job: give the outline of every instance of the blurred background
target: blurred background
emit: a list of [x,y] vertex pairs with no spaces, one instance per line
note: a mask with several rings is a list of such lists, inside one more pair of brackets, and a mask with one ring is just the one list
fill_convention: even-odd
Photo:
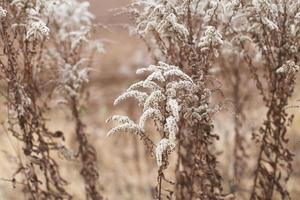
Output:
[[[86,130],[98,153],[98,165],[100,176],[99,180],[106,198],[112,200],[150,200],[156,183],[157,167],[154,158],[149,155],[137,137],[131,135],[113,136],[108,138],[106,134],[111,127],[105,123],[106,119],[115,114],[127,114],[136,120],[139,115],[139,109],[134,101],[129,101],[116,107],[112,105],[115,98],[131,84],[139,79],[135,72],[138,67],[144,67],[151,63],[151,57],[142,41],[136,37],[130,36],[122,24],[130,23],[130,19],[126,16],[115,16],[113,10],[128,5],[129,0],[90,0],[90,7],[95,16],[95,21],[108,27],[99,31],[96,36],[104,42],[106,52],[96,57],[94,69],[91,75],[91,80],[89,84],[89,96],[82,111],[83,120],[87,125]],[[247,168],[243,179],[245,194],[251,189],[252,179],[252,172],[255,166],[255,159],[258,147],[251,139],[251,133],[257,131],[265,116],[265,109],[252,81],[241,82],[245,94],[249,97],[245,106],[244,121],[241,131],[247,140],[246,145],[246,152],[253,159],[247,159]],[[235,115],[230,107],[215,117],[215,132],[220,135],[220,139],[215,145],[219,161],[219,168],[224,178],[224,192],[231,193],[231,183],[233,179],[232,158],[234,131],[234,122]],[[21,148],[11,135],[4,134],[1,128],[0,137],[0,199],[22,199],[21,187],[13,188],[13,184],[8,181],[12,176],[17,167],[13,164],[13,157],[8,152],[18,152]],[[293,106],[289,111],[295,115],[294,124],[289,128],[290,148],[295,154],[294,171],[288,186],[293,199],[300,199],[300,155],[300,135],[298,131],[300,127],[300,108],[296,107],[300,104],[299,83],[293,98],[290,102]],[[79,172],[80,163],[60,159],[62,175],[70,182],[68,189],[74,195],[74,199],[84,199],[84,187]],[[67,136],[66,145],[76,152],[76,146],[72,144],[74,130],[71,115],[58,109],[49,115],[49,126],[55,130],[62,130]],[[223,91],[222,97],[229,101],[233,98],[225,79],[221,87]],[[4,121],[6,116],[0,107],[0,121]],[[172,181],[173,171],[171,165],[167,175]],[[220,77],[221,81],[225,77]]]

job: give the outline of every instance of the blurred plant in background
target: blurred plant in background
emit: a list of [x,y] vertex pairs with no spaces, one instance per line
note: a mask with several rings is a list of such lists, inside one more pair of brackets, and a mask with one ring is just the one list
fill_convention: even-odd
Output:
[[[79,145],[79,155],[83,166],[81,172],[86,184],[87,197],[93,199],[102,199],[97,187],[98,172],[96,168],[96,155],[95,150],[89,143],[83,130],[84,124],[80,121],[79,110],[79,95],[83,88],[83,84],[88,81],[88,73],[95,47],[91,47],[92,42],[88,39],[93,26],[93,15],[87,10],[89,3],[85,2],[80,3],[75,0],[66,2],[57,0],[46,1],[14,0],[14,1],[1,1],[1,35],[2,39],[1,46],[1,81],[5,84],[6,90],[3,94],[6,98],[8,116],[7,121],[4,125],[9,134],[14,135],[23,145],[23,155],[19,155],[19,168],[14,175],[12,182],[24,182],[24,192],[29,199],[68,199],[72,197],[65,189],[68,182],[62,178],[58,164],[52,152],[56,152],[68,157],[76,158],[59,140],[64,139],[64,133],[60,131],[50,131],[47,127],[47,121],[44,116],[52,109],[47,103],[53,98],[53,91],[60,90],[60,98],[66,99],[72,110],[76,124],[76,133]],[[85,56],[89,56],[86,60],[87,66],[82,67]],[[84,49],[84,42],[91,52]],[[55,78],[48,75],[55,73]],[[24,179],[17,177],[22,174]]]
[[[238,12],[236,14],[235,19],[244,21],[248,26],[243,25],[239,27],[236,34],[248,39],[240,41],[240,45],[245,52],[244,57],[256,82],[256,86],[260,93],[267,108],[266,118],[259,130],[259,134],[253,134],[253,139],[261,145],[254,177],[254,185],[251,194],[250,200],[263,199],[272,199],[277,195],[282,199],[290,199],[290,195],[286,187],[286,183],[289,179],[292,169],[293,153],[288,149],[287,128],[291,123],[293,116],[288,114],[286,110],[289,101],[294,91],[296,77],[299,67],[297,64],[299,56],[299,21],[296,16],[299,12],[300,6],[300,1],[259,1],[246,2],[240,1]],[[259,60],[255,59],[259,56]]]

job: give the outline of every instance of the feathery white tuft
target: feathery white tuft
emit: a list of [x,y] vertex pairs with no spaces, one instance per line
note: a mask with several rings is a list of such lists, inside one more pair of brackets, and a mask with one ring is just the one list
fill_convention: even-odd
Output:
[[141,131],[138,125],[137,125],[133,123],[127,123],[119,125],[118,126],[110,130],[107,134],[109,136],[113,135],[117,133],[130,133],[137,134]]
[[115,115],[111,117],[106,120],[106,123],[109,123],[113,121],[117,121],[116,122],[125,124],[126,123],[130,123],[134,124],[134,122],[127,116]]
[[159,167],[162,166],[163,162],[163,157],[164,153],[168,151],[168,150],[172,150],[174,148],[174,144],[168,139],[164,138],[160,140],[160,141],[157,145],[155,152],[157,164]]
[[179,115],[180,109],[177,101],[175,100],[177,99],[168,99],[167,104],[167,111],[171,112],[174,117],[177,120],[175,121],[179,121]]
[[178,128],[176,119],[172,116],[169,116],[166,120],[166,129],[168,130],[169,134],[169,140],[173,142],[177,141],[176,140],[176,136],[178,132],[179,129]]
[[166,98],[164,94],[163,95],[162,91],[158,90],[156,91],[154,91],[149,95],[144,104],[144,110],[146,110],[150,108],[150,107],[155,108],[159,108],[159,103],[163,102]]
[[164,73],[164,77],[169,78],[173,76],[175,76],[179,77],[184,80],[189,80],[187,81],[193,82],[193,81],[188,75],[183,72],[178,68],[177,69],[173,69],[165,71]]
[[0,19],[5,18],[7,14],[7,10],[6,10],[2,7],[0,5]]
[[127,91],[121,95],[114,101],[114,105],[116,105],[130,97],[133,97],[137,99],[140,104],[143,104],[146,100],[148,96],[147,93],[138,91],[136,90],[130,90],[132,91]]
[[275,71],[277,72],[275,73],[283,73],[287,74],[292,75],[296,74],[299,70],[299,66],[295,64],[295,62],[290,60],[288,61]]
[[147,119],[151,118],[155,121],[161,121],[163,120],[163,116],[161,112],[158,109],[151,108],[147,109],[147,110],[143,112],[142,116],[140,118],[139,122],[139,126],[141,130],[144,130],[146,121]]

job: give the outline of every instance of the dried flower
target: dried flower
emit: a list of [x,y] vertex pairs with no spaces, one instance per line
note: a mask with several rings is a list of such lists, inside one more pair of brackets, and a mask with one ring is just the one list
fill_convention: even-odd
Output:
[[0,6],[0,19],[5,18],[7,14],[7,10],[3,9],[4,8]]
[[173,115],[177,122],[178,120],[179,122],[179,115],[180,109],[177,101],[175,100],[177,99],[168,99],[167,104],[167,111],[168,111]]
[[147,119],[151,118],[155,121],[161,121],[163,120],[163,116],[161,112],[160,111],[160,110],[154,108],[150,108],[146,110],[145,110],[140,118],[139,123],[139,125],[140,129],[144,131],[145,123]]
[[38,39],[42,40],[44,37],[48,37],[50,32],[50,30],[45,23],[40,20],[36,21],[34,20],[29,20],[27,23],[26,27],[27,29],[26,38],[30,40],[31,39]]
[[210,45],[214,47],[214,46],[218,46],[223,44],[222,35],[217,31],[215,27],[211,26],[207,26],[203,38],[202,36],[198,45],[200,47],[205,47],[210,46]]
[[291,75],[295,75],[299,70],[299,66],[294,63],[296,62],[289,60],[279,68],[276,71],[276,73],[283,73]]
[[61,62],[65,64],[60,64],[59,73],[59,81],[61,88],[62,89],[68,93],[71,97],[77,96],[84,83],[88,82],[89,81],[88,77],[88,73],[91,69],[87,67],[80,69],[80,65],[82,65],[85,61],[85,59],[83,59],[79,61],[74,65],[72,65],[68,63],[64,63],[64,61]]
[[[137,70],[137,73],[150,73],[144,81],[140,81],[131,85],[128,90],[115,100],[115,104],[118,104],[119,102],[131,97],[138,99],[139,103],[144,109],[139,121],[139,125],[137,125],[127,117],[114,117],[109,119],[108,121],[115,120],[122,124],[112,129],[108,134],[110,135],[119,132],[129,132],[137,134],[138,133],[145,132],[145,124],[147,119],[153,119],[159,131],[166,131],[168,134],[168,139],[162,138],[156,149],[156,155],[158,166],[161,166],[164,152],[169,149],[170,150],[174,148],[176,143],[176,135],[178,131],[178,123],[180,119],[180,107],[179,103],[183,100],[176,100],[184,97],[182,96],[176,96],[177,92],[190,93],[194,91],[195,86],[192,80],[188,75],[181,71],[178,67],[161,62],[157,65],[151,65],[147,68],[142,68]],[[138,89],[143,89],[147,89],[147,92],[142,92]],[[185,88],[185,86],[189,86],[189,88]]]
[[171,28],[174,30],[172,31],[179,32],[183,37],[187,37],[189,34],[189,32],[185,26],[179,23],[178,24],[178,20],[174,13],[170,13],[169,15],[165,17],[165,19],[160,22],[157,26],[156,28],[159,33],[162,33],[169,32],[168,29]]
[[173,116],[169,116],[166,120],[166,128],[169,133],[169,137],[168,135],[169,140],[173,143],[175,143],[176,139],[176,135],[177,135],[179,129],[177,125],[177,121]]
[[165,154],[168,150],[172,150],[174,148],[174,144],[168,139],[165,138],[161,139],[159,143],[158,143],[155,151],[156,159],[156,160],[158,167],[162,166],[163,162],[163,158],[164,152]]
[[133,121],[128,118],[130,117],[118,115],[115,115],[106,120],[106,123],[108,123],[112,121],[115,121],[119,123],[124,123],[122,124],[127,123],[134,123]]
[[166,96],[164,95],[162,91],[158,90],[154,91],[148,96],[148,97],[145,102],[143,108],[144,106],[144,110],[146,110],[150,108],[151,107],[155,108],[159,108],[160,103],[161,103],[166,100]]
[[140,130],[139,126],[133,123],[124,123],[126,124],[122,124],[110,130],[107,135],[110,136],[114,134],[123,132],[124,133],[129,133],[138,134],[138,133]]
[[116,105],[130,97],[133,97],[137,99],[140,104],[144,103],[148,97],[147,93],[138,91],[136,90],[132,90],[128,91],[124,93],[120,96],[114,101],[114,105]]

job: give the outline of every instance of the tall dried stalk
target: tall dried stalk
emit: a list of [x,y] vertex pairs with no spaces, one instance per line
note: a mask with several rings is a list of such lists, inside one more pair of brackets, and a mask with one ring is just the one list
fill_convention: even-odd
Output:
[[[29,199],[70,199],[71,197],[65,189],[67,182],[61,177],[58,164],[53,157],[53,152],[59,152],[61,145],[58,138],[64,136],[48,130],[44,116],[47,107],[43,100],[41,80],[36,75],[36,70],[40,68],[42,63],[39,57],[43,54],[45,41],[44,39],[48,34],[48,29],[41,19],[36,16],[39,15],[47,19],[43,14],[48,9],[44,3],[45,8],[35,8],[35,4],[28,1],[27,5],[21,3],[17,4],[6,1],[1,1],[0,7],[1,17],[1,25],[0,29],[1,33],[1,55],[0,59],[1,65],[1,81],[5,82],[7,87],[7,91],[2,93],[6,97],[8,113],[8,130],[23,146],[23,152],[24,160],[20,158],[19,164],[19,168],[14,175],[13,182],[17,181],[17,176],[21,173],[24,177],[24,192]],[[36,9],[36,13],[32,10]],[[21,24],[25,25],[24,28]]]
[[231,180],[231,191],[236,193],[236,197],[242,195],[244,189],[243,186],[243,178],[247,170],[247,159],[249,159],[248,152],[246,148],[247,142],[246,133],[244,127],[244,122],[247,121],[245,111],[246,113],[245,107],[248,102],[251,91],[250,87],[246,85],[252,77],[248,76],[248,71],[245,70],[246,67],[244,65],[243,60],[238,53],[234,53],[229,49],[225,48],[222,54],[220,61],[220,78],[223,84],[227,86],[224,92],[232,101],[233,123],[234,137],[232,147],[233,145],[232,166],[233,170]]
[[[66,103],[70,110],[74,119],[76,139],[78,146],[78,154],[76,155],[80,158],[81,168],[80,173],[84,181],[86,194],[86,199],[99,200],[103,199],[100,189],[99,182],[99,174],[97,166],[97,153],[85,131],[85,125],[82,120],[80,114],[80,109],[83,105],[81,101],[84,97],[83,95],[86,90],[85,84],[89,81],[88,73],[92,70],[93,60],[97,52],[101,54],[104,50],[101,41],[94,41],[90,40],[94,28],[92,23],[94,16],[88,11],[89,3],[87,2],[81,2],[73,1],[70,5],[66,4],[59,6],[55,13],[55,16],[53,29],[63,34],[53,36],[55,52],[50,52],[49,62],[56,71],[58,92],[61,96],[64,103]],[[67,12],[62,13],[62,9]],[[54,62],[50,61],[54,58]]]
[[234,114],[235,112],[234,121],[234,130],[235,134],[234,139],[234,147],[233,151],[234,155],[233,165],[234,173],[233,172],[234,180],[234,185],[233,183],[234,190],[239,190],[241,182],[240,181],[245,171],[247,165],[246,162],[247,157],[246,148],[245,150],[246,145],[245,143],[246,141],[244,133],[242,133],[243,123],[242,125],[243,109],[243,104],[244,102],[241,96],[241,81],[240,70],[236,68],[241,66],[237,66],[237,67],[233,69],[233,76],[235,79],[235,81],[233,85],[233,94]]
[[[158,168],[157,184],[155,198],[160,200],[165,199],[172,198],[172,191],[167,191],[163,188],[165,184],[173,184],[165,177],[164,172],[167,168],[169,164],[168,158],[170,153],[173,152],[177,142],[176,136],[179,130],[178,123],[182,117],[182,113],[179,109],[182,105],[184,99],[193,96],[193,91],[195,86],[191,78],[180,70],[178,67],[166,64],[160,61],[159,65],[151,65],[147,68],[140,69],[136,72],[141,73],[147,72],[151,74],[143,81],[138,82],[130,86],[129,89],[115,100],[115,104],[116,104],[130,97],[136,98],[143,109],[143,111],[138,124],[131,120],[126,116],[113,116],[108,121],[116,121],[121,124],[114,128],[108,133],[110,135],[121,132],[127,132],[136,134],[144,141],[150,152],[155,154]],[[146,128],[145,124],[148,119],[152,119],[154,121],[156,130],[160,137],[160,141],[156,144],[155,140]]]
[[84,131],[84,125],[81,120],[79,114],[78,107],[78,103],[76,99],[72,98],[71,102],[72,104],[72,108],[73,117],[75,118],[76,126],[76,135],[79,146],[79,151],[78,153],[80,157],[81,161],[81,174],[84,180],[85,184],[86,195],[86,199],[99,200],[103,199],[99,189],[98,179],[99,177],[97,166],[97,156],[95,148],[91,145],[85,132]]
[[[59,0],[40,1],[30,0],[22,0],[6,1],[2,0],[0,5],[1,35],[2,39],[0,45],[2,53],[0,57],[1,69],[0,77],[2,82],[6,83],[7,91],[0,92],[7,98],[8,120],[8,129],[23,145],[23,154],[26,160],[20,159],[19,163],[20,167],[14,175],[13,182],[16,182],[19,174],[23,174],[25,185],[24,192],[29,195],[28,199],[71,199],[72,197],[65,189],[67,182],[60,176],[58,164],[52,153],[56,153],[72,160],[74,156],[59,140],[66,138],[61,131],[49,131],[44,116],[53,108],[47,104],[57,96],[61,102],[67,102],[74,117],[79,148],[79,155],[82,165],[81,174],[85,181],[87,199],[102,199],[98,185],[98,172],[96,166],[96,152],[89,142],[84,131],[84,125],[79,115],[80,104],[79,99],[80,95],[83,90],[83,84],[88,81],[88,74],[95,50],[103,51],[101,42],[89,43],[88,39],[92,29],[92,22],[93,16],[88,10],[89,3],[72,0],[67,3]],[[84,60],[85,55],[89,58]]]
[[136,25],[136,32],[146,43],[156,60],[163,60],[178,66],[191,77],[197,86],[195,98],[186,99],[182,108],[183,116],[179,123],[179,131],[177,135],[178,145],[178,163],[176,169],[176,182],[175,191],[176,199],[218,199],[222,198],[221,176],[217,169],[217,162],[216,157],[212,151],[211,147],[218,136],[213,134],[213,128],[212,117],[214,113],[219,111],[219,106],[213,107],[210,101],[211,96],[215,89],[215,81],[209,72],[215,59],[219,55],[218,50],[223,43],[222,37],[218,31],[218,13],[222,11],[223,5],[218,1],[201,1],[197,0],[179,1],[170,1],[160,0],[147,2],[139,1],[134,1],[128,10],[133,14]]
[[247,39],[241,42],[241,46],[247,52],[244,57],[249,66],[254,79],[267,108],[266,118],[258,133],[260,134],[254,134],[253,138],[260,146],[254,178],[254,184],[252,190],[250,200],[256,200],[261,199],[270,200],[277,197],[283,199],[290,199],[289,193],[286,187],[286,183],[288,180],[292,170],[292,165],[293,155],[287,147],[288,139],[286,138],[287,128],[292,120],[292,116],[287,113],[288,100],[292,96],[295,84],[295,76],[299,69],[297,65],[299,54],[299,24],[300,20],[297,17],[300,8],[299,2],[286,0],[280,1],[260,1],[246,2],[241,4],[240,11],[236,17],[248,24],[248,28],[242,27],[237,34]]

